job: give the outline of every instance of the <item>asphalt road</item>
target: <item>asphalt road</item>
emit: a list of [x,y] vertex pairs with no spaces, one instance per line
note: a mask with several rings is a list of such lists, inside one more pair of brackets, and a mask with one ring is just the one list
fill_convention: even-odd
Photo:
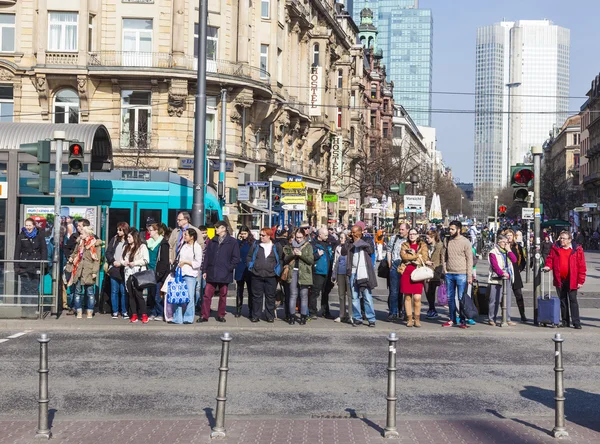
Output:
[[[124,328],[86,329],[50,332],[50,407],[58,418],[83,419],[134,418],[182,418],[193,417],[215,407],[222,328],[191,329],[167,327],[162,329]],[[384,417],[386,404],[387,331],[377,328],[312,329],[296,326],[283,329],[237,328],[232,333],[227,409],[228,415],[249,415],[253,417],[343,417],[355,412],[369,416]],[[403,417],[475,417],[492,414],[514,417],[553,416],[554,344],[551,339],[556,330],[546,329],[506,330],[480,326],[465,331],[457,329],[409,329],[397,326],[400,337],[398,359],[398,413]],[[34,331],[0,344],[0,419],[34,418],[36,413],[39,349]],[[600,399],[600,350],[595,326],[580,331],[560,330],[566,337],[564,356],[568,418],[594,421]]]

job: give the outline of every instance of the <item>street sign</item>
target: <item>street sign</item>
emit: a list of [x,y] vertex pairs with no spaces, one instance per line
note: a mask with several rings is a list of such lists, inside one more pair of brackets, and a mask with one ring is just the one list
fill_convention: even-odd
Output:
[[293,189],[283,189],[281,190],[281,194],[285,196],[291,196],[289,195],[295,196],[304,195],[306,194],[306,190],[305,188],[299,189],[295,189],[291,188]]
[[590,210],[590,208],[588,207],[577,207],[573,209],[575,210],[573,211],[578,212],[589,212]]
[[306,197],[304,196],[285,196],[280,200],[285,204],[306,204]]
[[339,199],[337,194],[328,193],[324,193],[326,194],[323,194],[322,201],[325,202],[338,202]]
[[299,181],[289,181],[281,184],[280,187],[283,189],[304,189],[307,187],[306,186],[305,182]]
[[364,211],[365,214],[378,214],[382,211],[379,209],[369,208],[365,208]]
[[287,181],[290,182],[302,182],[302,177],[300,176],[287,176]]
[[416,213],[420,214],[425,213],[425,196],[417,195],[404,195],[404,213]]
[[532,208],[522,208],[522,219],[525,220],[534,220],[534,209]]
[[269,202],[268,199],[256,199],[256,206],[260,207],[261,208],[267,209],[268,207]]
[[286,204],[281,206],[284,210],[299,211],[305,211],[306,209],[306,205],[304,204]]
[[238,200],[241,201],[248,201],[250,198],[250,188],[247,186],[238,186]]
[[246,185],[252,187],[269,187],[269,182],[247,182]]
[[598,206],[598,204],[596,203],[586,203],[582,204],[583,207],[592,208],[597,208]]

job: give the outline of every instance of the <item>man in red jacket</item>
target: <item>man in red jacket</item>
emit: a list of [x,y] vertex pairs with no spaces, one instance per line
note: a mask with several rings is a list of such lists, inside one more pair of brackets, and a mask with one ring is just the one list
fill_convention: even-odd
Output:
[[577,300],[577,290],[582,287],[585,281],[587,269],[583,250],[581,246],[572,241],[572,235],[567,231],[562,231],[559,236],[557,243],[553,245],[545,263],[544,272],[553,270],[553,281],[559,295],[561,304],[561,314],[563,327],[569,327],[569,305],[571,314],[572,324],[575,329],[581,329],[578,301]]

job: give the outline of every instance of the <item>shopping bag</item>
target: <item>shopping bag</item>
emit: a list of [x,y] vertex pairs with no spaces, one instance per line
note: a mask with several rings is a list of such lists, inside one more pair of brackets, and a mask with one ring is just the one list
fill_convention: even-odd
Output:
[[448,303],[447,288],[445,280],[442,280],[437,293],[438,305],[442,306],[446,306]]
[[167,302],[170,304],[186,304],[190,303],[190,298],[187,286],[183,279],[182,275],[181,268],[177,268],[175,275],[175,279],[168,284],[167,297]]
[[468,319],[476,319],[478,315],[478,311],[473,300],[471,296],[471,285],[468,285],[463,294],[463,296],[460,300],[460,308],[464,315]]

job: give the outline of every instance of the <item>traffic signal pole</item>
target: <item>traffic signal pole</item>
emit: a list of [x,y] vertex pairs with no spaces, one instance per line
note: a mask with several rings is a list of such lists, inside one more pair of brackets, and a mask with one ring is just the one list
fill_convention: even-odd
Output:
[[540,240],[541,228],[540,194],[541,192],[541,164],[542,146],[533,146],[531,150],[533,155],[534,167],[534,236],[535,252],[534,256],[533,283],[533,289],[534,325],[538,326],[538,296],[540,296],[541,284],[540,268],[541,250],[541,244]]
[[53,287],[52,291],[54,298],[54,311],[58,316],[60,268],[60,254],[62,250],[60,247],[60,229],[62,186],[62,158],[65,136],[65,131],[54,131],[53,138],[53,142],[55,149],[55,181],[54,204],[54,222],[53,226],[54,234],[54,243],[52,275],[53,283]]

